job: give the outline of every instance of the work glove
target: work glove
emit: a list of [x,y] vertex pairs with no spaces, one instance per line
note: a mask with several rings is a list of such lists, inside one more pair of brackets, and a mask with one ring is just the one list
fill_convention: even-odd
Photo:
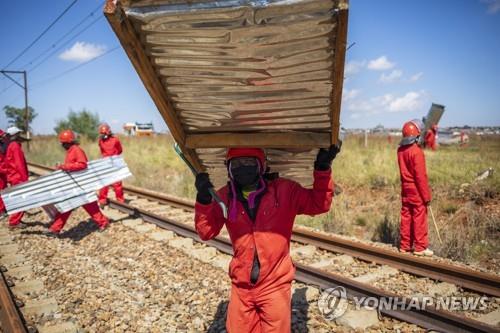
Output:
[[324,171],[328,170],[331,168],[332,162],[335,158],[338,153],[340,152],[342,144],[342,141],[340,141],[336,144],[330,146],[328,150],[323,148],[320,148],[315,161],[314,164],[314,168],[315,170]]
[[214,187],[213,186],[213,185],[210,181],[208,173],[198,173],[196,176],[195,185],[197,192],[196,201],[202,204],[209,204],[212,200],[211,193],[210,195],[209,189]]

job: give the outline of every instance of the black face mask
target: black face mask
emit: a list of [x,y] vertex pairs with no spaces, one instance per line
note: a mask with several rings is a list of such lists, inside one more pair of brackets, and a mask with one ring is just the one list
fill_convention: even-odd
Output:
[[63,143],[61,144],[64,149],[67,150],[74,144],[71,143]]
[[232,175],[235,182],[242,187],[252,185],[256,183],[258,179],[259,175],[257,170],[257,166],[239,166],[241,167],[233,168],[231,169]]

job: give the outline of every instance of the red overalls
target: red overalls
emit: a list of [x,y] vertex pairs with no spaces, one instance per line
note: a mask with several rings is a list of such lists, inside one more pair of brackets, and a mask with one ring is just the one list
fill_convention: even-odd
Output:
[[426,148],[429,148],[435,151],[437,147],[436,142],[436,135],[434,130],[433,129],[429,129],[426,134],[425,137],[425,144]]
[[[6,178],[7,173],[7,169],[5,165],[5,157],[3,152],[1,148],[0,149],[0,191],[6,188],[7,186],[7,176]],[[0,214],[4,213],[5,211],[5,206],[1,197],[0,195]]]
[[[195,202],[195,227],[202,241],[216,237],[225,223],[230,236],[234,254],[228,271],[232,282],[231,296],[227,315],[226,328],[229,333],[252,332],[290,332],[291,308],[291,282],[294,278],[295,268],[289,253],[290,241],[295,216],[299,214],[316,215],[329,211],[333,196],[331,170],[314,172],[314,182],[313,189],[306,189],[294,181],[279,178],[267,183],[267,189],[261,199],[256,215],[255,221],[251,221],[241,202],[237,201],[237,221],[229,221],[224,218],[220,207],[214,202],[206,205]],[[254,285],[249,282],[255,251],[257,252],[260,263],[260,273],[257,281]],[[228,204],[228,187],[224,186],[218,193],[222,200]]]
[[[73,144],[67,151],[64,163],[57,168],[69,172],[83,170],[87,168],[87,158],[84,152],[77,144]],[[96,201],[89,203],[82,206],[100,228],[104,228],[109,222],[107,218],[102,214]],[[58,233],[62,230],[72,211],[69,211],[64,213],[60,213],[56,216],[54,221],[49,230],[54,233]]]
[[428,246],[427,208],[426,203],[431,201],[431,191],[429,187],[424,154],[421,148],[415,143],[410,145],[400,146],[398,149],[398,159],[402,189],[401,193],[402,201],[400,235],[400,249],[403,251],[410,251],[413,246],[415,251],[425,250]]
[[[11,141],[7,143],[7,147],[5,155],[4,165],[6,169],[6,178],[10,186],[14,186],[24,182],[28,181],[28,171],[26,162],[24,154],[22,147],[20,143],[16,141]],[[20,223],[25,212],[19,212],[14,214],[10,215],[9,220],[9,225],[16,225]]]
[[[102,157],[105,157],[119,155],[122,153],[122,147],[118,137],[112,136],[105,140],[99,138],[99,145]],[[116,198],[119,202],[124,202],[124,196],[122,183],[121,181],[111,185],[114,190]],[[109,189],[109,186],[104,186],[99,192],[99,203],[104,205],[107,201],[107,197]]]

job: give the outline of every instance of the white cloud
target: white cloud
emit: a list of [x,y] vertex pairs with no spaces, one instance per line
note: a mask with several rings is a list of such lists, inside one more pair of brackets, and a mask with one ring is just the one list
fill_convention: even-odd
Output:
[[481,0],[481,2],[487,4],[488,8],[487,7],[487,12],[490,14],[495,14],[500,11],[500,0]]
[[423,104],[425,95],[423,91],[415,92],[416,91],[411,91],[402,96],[396,96],[392,94],[386,94],[374,97],[367,100],[352,100],[347,105],[347,109],[355,113],[377,114],[383,112],[401,112],[418,110]]
[[367,61],[356,61],[352,60],[354,61],[350,61],[346,64],[344,72],[345,75],[352,75],[357,73],[365,66],[366,62]]
[[379,81],[385,83],[389,83],[394,82],[398,80],[402,77],[403,73],[401,70],[396,70],[398,69],[394,70],[389,74],[382,73],[379,79]]
[[352,113],[350,116],[350,118],[355,119],[357,119],[361,117],[361,114],[357,113]]
[[396,65],[395,64],[389,61],[386,56],[382,56],[378,58],[370,61],[369,62],[367,67],[372,70],[387,70],[392,68]]
[[417,92],[411,91],[406,94],[402,97],[396,98],[389,102],[389,111],[392,112],[413,111],[418,109],[422,105],[423,101],[422,102],[423,92]]
[[359,95],[360,91],[361,90],[355,89],[350,89],[352,90],[346,89],[344,89],[343,92],[343,100],[346,101],[351,100],[355,98]]
[[409,81],[411,82],[415,82],[419,80],[423,75],[423,72],[419,72],[410,77]]
[[82,42],[76,42],[71,48],[66,50],[58,56],[60,59],[68,61],[84,62],[89,61],[101,55],[105,52],[106,48],[105,46]]

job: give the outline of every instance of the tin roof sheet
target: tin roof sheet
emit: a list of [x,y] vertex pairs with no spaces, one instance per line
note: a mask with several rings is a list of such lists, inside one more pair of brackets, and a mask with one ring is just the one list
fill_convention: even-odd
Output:
[[[321,146],[328,146],[337,136],[343,78],[345,47],[347,16],[347,0],[260,0],[188,1],[130,0],[108,3],[105,11],[112,26],[167,123],[175,139],[198,168],[207,168],[216,173],[224,173],[222,161],[225,147],[262,145],[266,147],[271,168],[297,180],[305,173],[309,179],[315,150]],[[339,20],[345,10],[344,21]]]

